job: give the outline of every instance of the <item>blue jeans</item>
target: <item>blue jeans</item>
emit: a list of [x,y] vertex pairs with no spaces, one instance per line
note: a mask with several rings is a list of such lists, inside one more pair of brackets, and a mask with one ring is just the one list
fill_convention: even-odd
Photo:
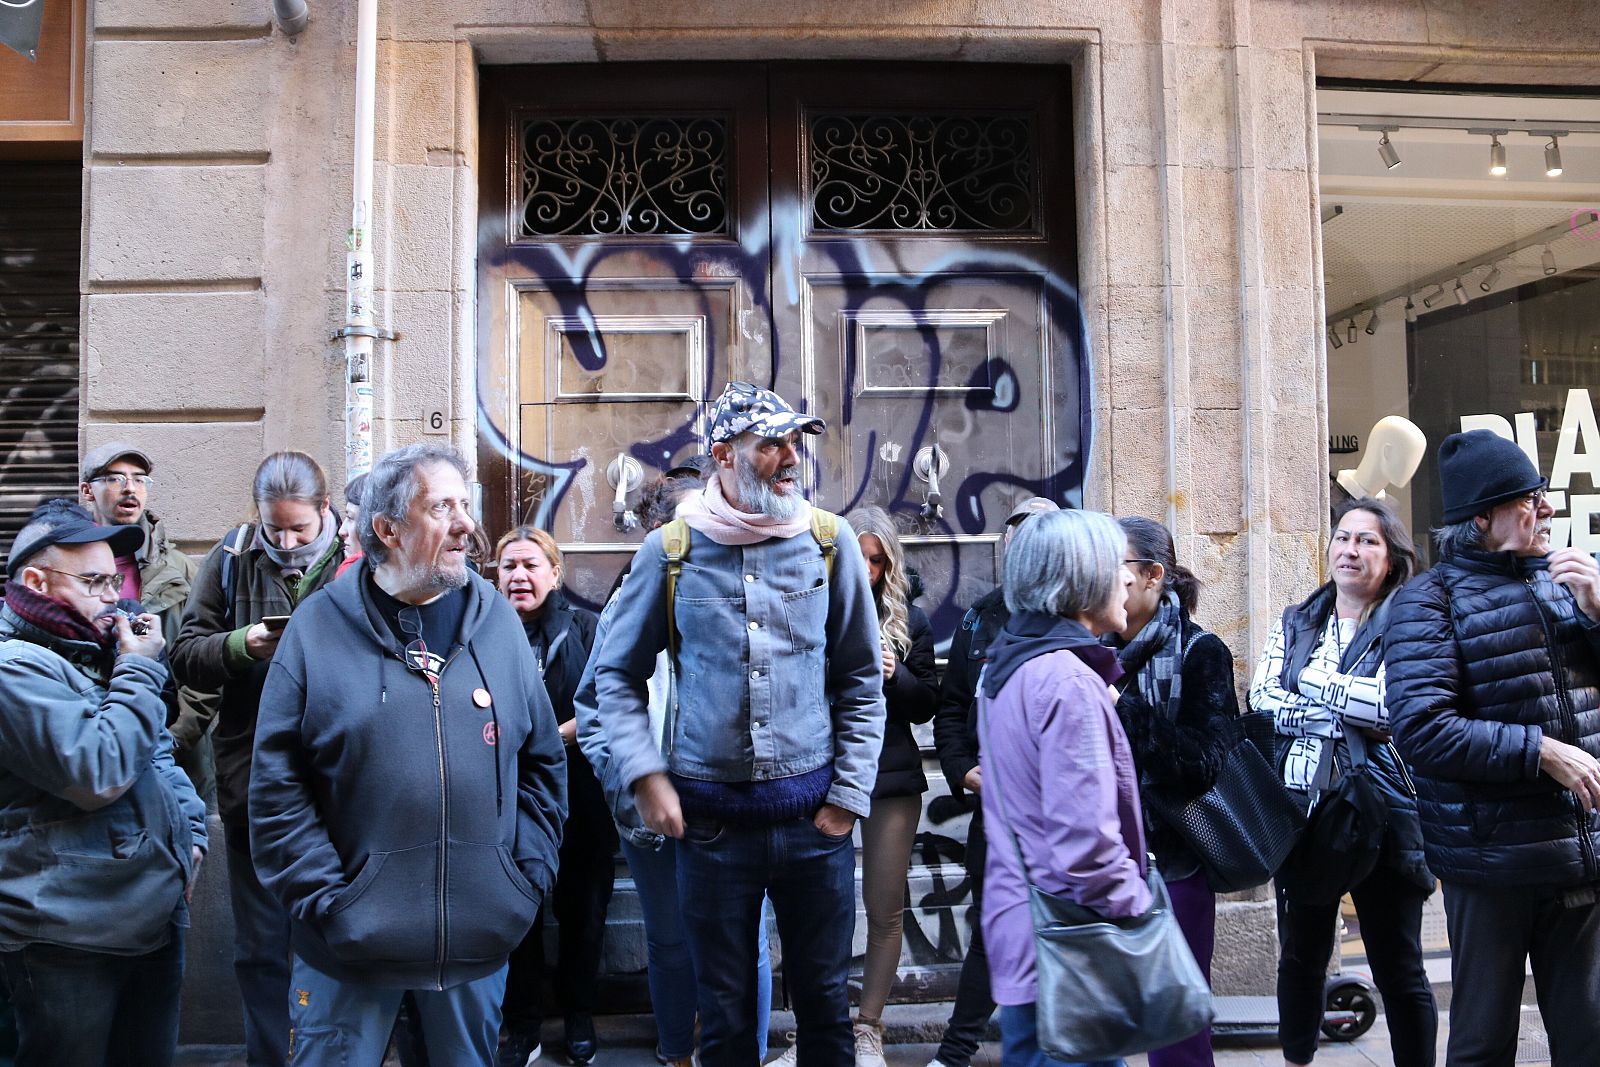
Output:
[[[677,842],[669,839],[657,850],[634,845],[624,835],[621,845],[634,881],[646,934],[648,981],[658,1036],[658,1050],[667,1060],[683,1059],[693,1054],[697,988],[693,964],[679,902],[677,878]],[[759,1059],[765,1060],[772,992],[768,939],[765,934],[771,906],[764,900],[761,920],[762,936],[757,937],[756,1032]]]
[[281,1067],[288,1059],[289,1019],[287,1009],[291,953],[288,912],[260,883],[250,856],[248,826],[224,821],[230,899],[234,922],[234,968],[243,1010],[246,1061],[249,1067]]
[[763,893],[770,897],[783,947],[785,978],[795,1016],[800,1067],[849,1067],[855,1062],[847,984],[855,921],[855,860],[851,834],[836,838],[823,834],[807,816],[760,828],[734,828],[722,823],[690,818],[678,849],[678,883],[682,914],[697,974],[702,1067],[749,1067],[760,1062],[756,1034],[757,1003],[755,966]]
[[1047,1055],[1038,1047],[1036,1008],[1034,1004],[1014,1006],[1001,1006],[1000,1013],[1002,1040],[1001,1067],[1125,1067],[1124,1060],[1105,1060],[1074,1064]]
[[132,1067],[166,1067],[172,1063],[178,1038],[179,997],[184,971],[184,930],[174,926],[168,945],[140,956],[124,956],[36,943],[13,952],[0,953],[0,970],[15,1011],[19,1042],[16,1062],[34,1067],[95,1067],[110,1063]]
[[[293,1067],[381,1067],[405,989],[336,980],[295,957],[287,1005],[293,1029],[291,1041]],[[429,1062],[441,1065],[494,1063],[497,1049],[506,970],[504,966],[489,976],[443,990],[411,989]]]

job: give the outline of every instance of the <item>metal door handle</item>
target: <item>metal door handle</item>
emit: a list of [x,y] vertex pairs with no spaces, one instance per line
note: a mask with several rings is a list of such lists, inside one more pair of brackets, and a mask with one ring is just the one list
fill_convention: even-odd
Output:
[[613,525],[619,532],[630,532],[638,528],[640,524],[638,517],[629,507],[627,499],[629,493],[638,487],[643,479],[643,469],[639,462],[622,452],[606,468],[607,481],[615,488],[613,503]]
[[939,484],[940,477],[949,471],[949,456],[936,442],[918,450],[913,459],[912,467],[914,475],[928,484],[921,516],[928,521],[942,517],[942,496]]

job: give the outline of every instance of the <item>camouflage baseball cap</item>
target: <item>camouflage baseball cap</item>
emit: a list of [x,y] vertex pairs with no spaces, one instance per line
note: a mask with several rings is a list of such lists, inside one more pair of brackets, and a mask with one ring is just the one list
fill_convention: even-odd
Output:
[[746,382],[734,381],[729,383],[712,406],[708,423],[708,436],[711,443],[725,442],[747,431],[766,437],[781,437],[796,429],[813,434],[820,434],[826,429],[825,422],[818,417],[799,413],[775,393]]

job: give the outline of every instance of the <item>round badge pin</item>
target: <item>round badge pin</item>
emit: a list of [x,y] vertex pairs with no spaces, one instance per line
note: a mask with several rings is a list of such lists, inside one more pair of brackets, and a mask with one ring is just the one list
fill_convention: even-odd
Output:
[[472,698],[475,705],[481,708],[488,708],[492,702],[491,694],[484,688],[476,688],[473,693]]

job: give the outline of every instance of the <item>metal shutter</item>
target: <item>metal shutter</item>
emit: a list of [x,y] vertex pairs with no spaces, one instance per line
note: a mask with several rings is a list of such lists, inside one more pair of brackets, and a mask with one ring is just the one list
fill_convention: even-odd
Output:
[[0,163],[0,318],[0,548],[8,552],[13,538],[33,508],[48,497],[76,495],[77,475],[79,382],[79,280],[81,204],[81,165],[77,163]]

